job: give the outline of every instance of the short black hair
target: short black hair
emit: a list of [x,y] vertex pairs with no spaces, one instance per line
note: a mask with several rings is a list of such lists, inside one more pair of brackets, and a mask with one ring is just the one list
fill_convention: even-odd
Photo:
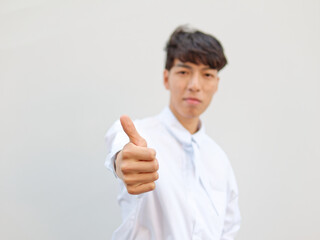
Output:
[[220,42],[216,38],[211,35],[202,32],[196,29],[191,28],[185,25],[178,27],[172,34],[169,39],[166,45],[165,50],[167,54],[166,57],[165,69],[170,70],[173,66],[174,60],[178,59],[183,62],[191,62],[197,64],[203,64],[208,66],[214,69],[220,70],[227,64],[227,60],[224,54],[223,48]]

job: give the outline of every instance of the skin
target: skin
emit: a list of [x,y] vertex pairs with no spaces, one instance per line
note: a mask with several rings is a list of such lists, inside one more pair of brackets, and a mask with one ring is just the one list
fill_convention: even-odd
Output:
[[117,176],[122,179],[126,187],[129,194],[133,194],[135,195],[154,190],[155,188],[155,182],[159,177],[158,172],[159,166],[158,162],[156,158],[156,154],[155,150],[147,147],[147,142],[140,136],[135,127],[132,121],[128,116],[125,115],[120,117],[121,124],[124,131],[128,136],[130,141],[123,148],[117,155],[115,163],[115,167]]
[[187,62],[184,63],[177,59],[175,59],[173,66],[170,70],[164,69],[164,85],[170,92],[170,102],[169,106],[174,115],[185,128],[192,134],[198,130],[199,120],[200,115],[206,110],[210,103],[213,96],[218,88],[219,79],[217,70],[213,69],[206,65]]
[[[192,134],[198,130],[200,116],[208,107],[214,94],[217,90],[219,81],[218,72],[216,69],[212,69],[207,65],[185,62],[175,59],[173,66],[170,70],[164,70],[163,81],[165,88],[170,91],[170,101],[169,106],[174,115],[185,128]],[[156,156],[155,150],[147,147],[147,142],[138,133],[131,119],[128,116],[124,115],[119,118],[124,131],[128,136],[130,140],[117,155],[115,163],[116,175],[123,180],[129,194],[139,194],[150,191],[155,190],[155,182],[159,177],[158,173],[159,165]]]

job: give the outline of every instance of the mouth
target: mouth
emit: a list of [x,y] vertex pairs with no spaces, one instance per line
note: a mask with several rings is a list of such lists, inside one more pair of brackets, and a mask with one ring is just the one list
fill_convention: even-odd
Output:
[[187,103],[192,105],[196,105],[201,103],[201,100],[200,100],[196,98],[186,97],[188,98],[183,98],[183,100],[187,102]]

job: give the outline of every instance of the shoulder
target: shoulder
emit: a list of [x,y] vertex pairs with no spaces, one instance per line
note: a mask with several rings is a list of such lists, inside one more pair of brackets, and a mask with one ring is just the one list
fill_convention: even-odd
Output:
[[163,125],[157,116],[154,116],[145,118],[141,119],[138,119],[134,120],[134,123],[137,130],[141,136],[147,140],[150,140],[157,136],[159,137],[164,131],[164,127]]
[[207,135],[205,135],[204,141],[203,141],[201,146],[200,147],[205,156],[206,156],[204,162],[205,160],[207,167],[213,171],[214,171],[219,168],[219,175],[221,174],[225,176],[229,176],[230,172],[232,172],[232,167],[229,159],[227,155],[220,145],[210,137]]
[[226,181],[226,185],[227,189],[237,195],[238,191],[238,189],[234,172],[230,161],[227,155],[220,145],[215,142],[212,138],[206,135],[206,143],[207,145],[206,150],[210,157],[207,162],[207,163],[209,167],[210,165],[211,169],[218,169],[219,167],[219,172],[215,173],[218,175],[223,175]]
[[220,145],[209,136],[206,133],[204,136],[203,147],[205,151],[209,151],[213,156],[217,156],[227,163],[229,162],[227,155]]
[[148,117],[141,119],[136,119],[133,121],[137,129],[144,130],[151,130],[155,128],[160,126],[161,124],[157,116],[151,116],[153,117]]

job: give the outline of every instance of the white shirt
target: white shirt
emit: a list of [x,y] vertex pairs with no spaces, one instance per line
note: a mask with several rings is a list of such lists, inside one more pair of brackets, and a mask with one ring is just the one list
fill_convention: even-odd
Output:
[[[239,230],[241,217],[238,206],[238,191],[235,177],[227,156],[219,146],[206,134],[203,126],[192,136],[179,122],[167,106],[158,116],[134,121],[137,131],[147,142],[148,146],[156,150],[156,157],[159,163],[159,178],[156,182],[156,187],[154,191],[149,192],[138,195],[129,195],[125,186],[119,178],[120,190],[118,201],[121,207],[123,222],[113,234],[113,239],[128,240],[134,239],[145,240],[182,240],[192,239],[229,240],[234,239],[235,234]],[[118,120],[107,132],[106,137],[108,152],[106,166],[115,174],[113,165],[115,154],[123,148],[129,141]]]

